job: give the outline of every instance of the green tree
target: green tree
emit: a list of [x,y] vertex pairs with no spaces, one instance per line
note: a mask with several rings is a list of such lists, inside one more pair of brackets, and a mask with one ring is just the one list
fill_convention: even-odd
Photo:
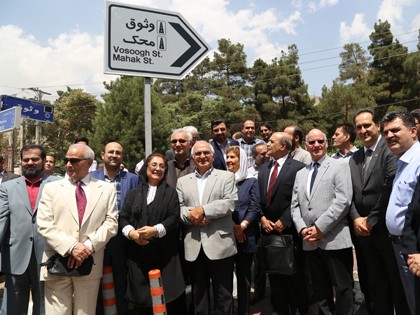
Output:
[[341,61],[339,68],[339,77],[341,81],[346,82],[355,83],[366,82],[368,69],[370,58],[366,55],[366,51],[362,48],[360,44],[353,43],[343,45],[344,51],[340,53]]
[[55,122],[43,125],[43,135],[45,138],[44,144],[47,150],[54,152],[57,156],[57,160],[64,156],[68,149],[69,145],[73,143],[74,139],[79,136],[86,136],[88,133],[93,132],[93,122],[99,102],[95,97],[90,94],[85,92],[81,89],[72,89],[68,87],[66,91],[58,91],[57,93],[59,97],[54,104],[54,121]]

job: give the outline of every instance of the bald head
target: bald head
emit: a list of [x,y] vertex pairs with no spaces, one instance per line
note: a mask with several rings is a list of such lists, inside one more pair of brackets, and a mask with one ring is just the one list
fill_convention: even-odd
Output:
[[275,132],[277,133],[273,133],[269,140],[267,144],[268,152],[268,154],[272,156],[276,160],[287,155],[290,151],[292,147],[292,143],[290,135],[284,132]]

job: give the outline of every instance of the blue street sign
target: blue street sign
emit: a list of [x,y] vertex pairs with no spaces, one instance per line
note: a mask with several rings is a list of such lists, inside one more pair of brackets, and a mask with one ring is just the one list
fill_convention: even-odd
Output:
[[1,110],[9,109],[20,105],[22,109],[21,114],[22,117],[45,122],[53,122],[54,110],[54,106],[40,103],[28,100],[18,98],[10,96],[3,95],[1,96],[2,102]]
[[0,112],[0,132],[6,132],[14,129],[20,126],[21,111],[21,107],[16,107],[1,111]]

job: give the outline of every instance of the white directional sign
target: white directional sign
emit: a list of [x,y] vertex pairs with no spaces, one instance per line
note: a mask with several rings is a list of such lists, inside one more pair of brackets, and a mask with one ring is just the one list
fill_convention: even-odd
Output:
[[106,1],[106,28],[105,47],[105,73],[132,75],[159,78],[182,79],[200,62],[210,53],[210,47],[194,30],[182,16],[178,13]]

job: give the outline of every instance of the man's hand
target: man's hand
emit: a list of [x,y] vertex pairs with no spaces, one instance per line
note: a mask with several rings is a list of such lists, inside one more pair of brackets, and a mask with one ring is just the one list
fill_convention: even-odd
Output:
[[370,235],[371,228],[367,223],[367,217],[361,217],[357,218],[353,221],[355,232],[358,236],[365,237]]
[[79,242],[73,247],[70,257],[69,255],[68,264],[69,268],[73,268],[74,267],[76,268],[80,266],[85,259],[89,257],[92,253],[92,251],[84,244],[80,242]]
[[415,276],[420,277],[420,254],[409,254],[408,257],[407,264],[409,268],[409,269]]
[[282,220],[277,220],[274,225],[273,228],[273,229],[279,233],[279,234],[283,232],[283,231],[286,227],[287,226],[280,221]]
[[205,223],[204,217],[205,215],[203,207],[199,206],[199,207],[190,208],[189,211],[190,213],[188,217],[189,222],[193,224],[197,224],[199,225],[203,223],[203,220]]
[[275,226],[274,222],[273,222],[269,220],[264,216],[262,216],[260,220],[261,226],[263,230],[267,233],[269,233],[273,231]]
[[303,237],[303,240],[311,244],[313,244],[319,242],[320,240],[324,235],[316,226],[315,224],[314,226],[313,226],[303,229],[301,233]]

